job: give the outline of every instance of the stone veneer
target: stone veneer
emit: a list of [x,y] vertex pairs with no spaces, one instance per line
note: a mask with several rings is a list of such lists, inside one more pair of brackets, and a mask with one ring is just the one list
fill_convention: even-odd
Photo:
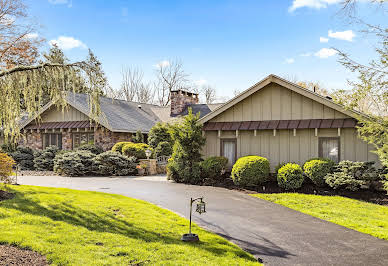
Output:
[[[99,128],[94,133],[94,138],[95,144],[101,146],[105,150],[110,150],[115,143],[122,141],[131,141],[132,133],[112,132],[108,130]],[[24,134],[23,138],[19,141],[19,145],[27,146],[33,149],[41,150],[43,145],[42,139],[42,135],[43,131],[37,132],[36,130],[32,131],[29,131]],[[66,129],[61,132],[58,130],[54,132],[51,131],[47,133],[62,133],[62,149],[67,150],[72,150],[72,133],[76,133],[76,131],[70,132]]]
[[181,90],[176,90],[178,91],[172,91],[171,94],[171,110],[170,112],[171,116],[176,116],[181,114],[184,110],[187,105],[193,104],[197,104],[199,100],[198,95],[198,94]]
[[94,136],[95,144],[100,146],[105,150],[110,150],[113,146],[115,143],[123,141],[131,141],[132,135],[132,133],[112,132],[108,130],[99,128],[94,132]]

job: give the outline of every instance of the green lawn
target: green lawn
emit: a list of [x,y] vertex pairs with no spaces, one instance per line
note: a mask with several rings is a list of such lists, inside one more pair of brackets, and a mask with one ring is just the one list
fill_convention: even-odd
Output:
[[388,207],[347,198],[339,196],[330,196],[310,195],[294,193],[280,193],[278,194],[252,194],[252,196],[267,200],[287,207],[340,225],[346,227],[383,239],[388,240]]
[[188,221],[169,211],[146,202],[116,195],[102,193],[30,186],[10,186],[17,195],[13,199],[0,202],[0,243],[14,244],[20,247],[26,247],[46,255],[49,261],[55,265],[252,265],[258,265],[254,258],[237,246],[214,234],[206,231],[194,225],[193,231],[199,234],[201,243],[185,243],[180,241],[180,236],[188,231]]

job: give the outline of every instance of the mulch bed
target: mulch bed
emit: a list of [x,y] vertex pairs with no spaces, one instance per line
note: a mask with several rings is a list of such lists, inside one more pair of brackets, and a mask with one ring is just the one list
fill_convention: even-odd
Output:
[[224,188],[241,191],[241,192],[249,194],[260,193],[276,193],[295,192],[305,194],[328,195],[334,195],[346,197],[376,204],[388,206],[388,197],[386,192],[367,190],[352,191],[344,190],[334,190],[328,187],[318,188],[312,183],[307,180],[300,189],[293,191],[286,191],[282,189],[278,186],[277,182],[273,181],[267,182],[263,185],[256,187],[252,187],[245,189],[240,188],[233,184],[233,180],[228,176],[223,178],[220,182],[216,183],[206,182],[202,185],[209,186],[222,187]]
[[0,201],[5,200],[11,199],[16,195],[13,193],[1,190],[0,191]]
[[34,251],[23,249],[16,247],[8,245],[0,245],[0,265],[26,265],[30,266],[31,265],[38,266],[45,265],[49,265],[45,257]]

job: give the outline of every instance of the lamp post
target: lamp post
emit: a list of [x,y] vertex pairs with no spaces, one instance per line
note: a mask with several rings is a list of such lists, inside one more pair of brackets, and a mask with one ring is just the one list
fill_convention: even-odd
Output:
[[182,236],[181,240],[187,242],[195,242],[199,241],[199,238],[197,234],[193,234],[191,231],[192,215],[192,206],[195,201],[199,201],[196,206],[196,213],[197,211],[200,215],[201,214],[206,212],[206,204],[203,200],[203,197],[200,197],[195,199],[191,198],[190,201],[190,218],[189,229],[189,233],[187,234],[182,235]]
[[152,151],[149,149],[147,149],[145,152],[147,159],[149,160],[150,155],[151,157]]

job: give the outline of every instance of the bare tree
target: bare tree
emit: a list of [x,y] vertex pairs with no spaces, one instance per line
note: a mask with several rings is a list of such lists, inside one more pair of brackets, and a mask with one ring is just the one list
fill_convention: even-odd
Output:
[[155,91],[151,83],[141,83],[141,84],[136,92],[137,100],[138,101],[141,103],[153,103],[154,98],[155,94]]
[[203,85],[200,91],[204,95],[206,104],[210,104],[213,103],[216,99],[216,92],[215,88],[209,85]]
[[35,31],[35,25],[28,20],[28,16],[26,12],[26,7],[21,0],[0,0],[0,69],[7,69],[21,65],[30,65],[36,63],[36,60],[39,54],[39,47],[43,41]]
[[157,80],[155,83],[157,98],[158,103],[162,106],[168,105],[170,101],[170,95],[171,91],[183,88],[188,89],[189,85],[188,80],[188,74],[184,73],[182,62],[179,60],[174,60],[170,61],[167,61],[157,64],[156,76]]
[[138,92],[143,85],[143,73],[140,69],[136,67],[134,68],[129,68],[131,67],[125,68],[123,66],[122,71],[122,78],[121,85],[120,89],[118,93],[119,98],[125,99],[127,101],[134,101],[138,93]]

